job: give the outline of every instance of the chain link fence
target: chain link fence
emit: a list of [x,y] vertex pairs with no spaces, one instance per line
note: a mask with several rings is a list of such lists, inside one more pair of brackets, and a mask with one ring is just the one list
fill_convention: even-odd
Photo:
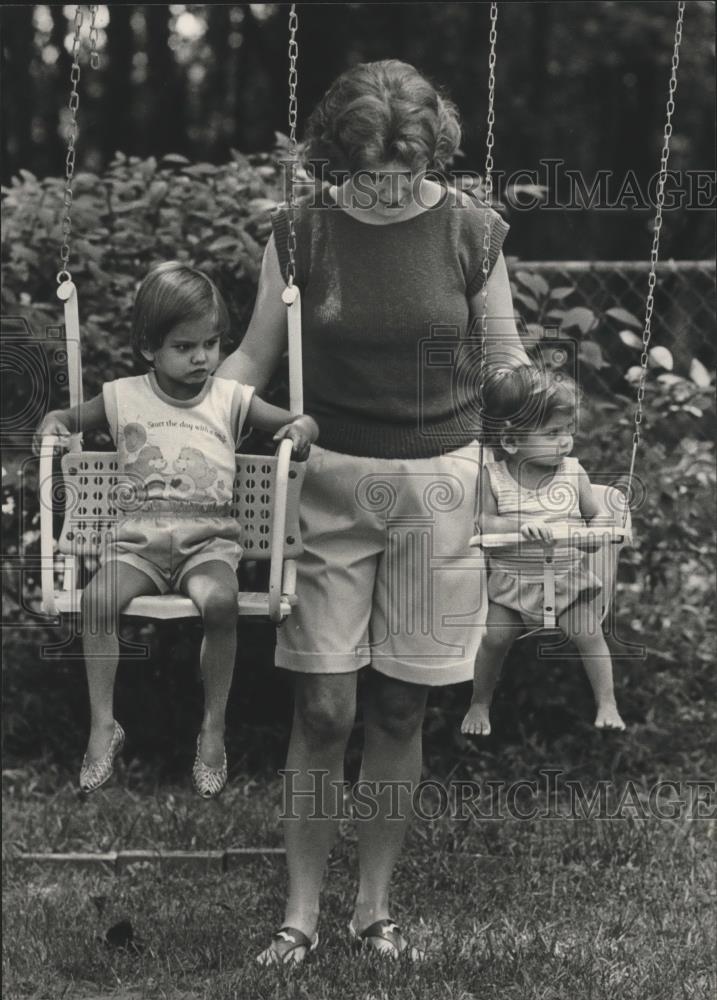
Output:
[[[667,261],[657,264],[657,280],[652,327],[652,346],[664,346],[672,352],[676,371],[688,371],[692,358],[696,357],[710,370],[715,367],[716,322],[715,315],[717,305],[715,261],[710,260],[692,261]],[[553,304],[563,307],[586,306],[600,318],[608,309],[619,307],[633,314],[643,324],[650,263],[637,261],[522,261],[508,258],[507,264],[512,279],[519,272],[542,276],[551,289],[573,287],[571,296]],[[550,321],[544,314],[540,321],[547,326]],[[516,302],[518,312],[522,314],[521,306]],[[642,329],[633,328],[640,335]],[[524,316],[532,321],[535,317]]]

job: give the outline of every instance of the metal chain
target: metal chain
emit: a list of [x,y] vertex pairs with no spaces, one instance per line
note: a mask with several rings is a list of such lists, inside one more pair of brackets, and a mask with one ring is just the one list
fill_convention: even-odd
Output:
[[298,79],[297,65],[298,53],[298,43],[295,38],[298,28],[298,15],[296,11],[296,3],[291,3],[289,18],[289,44],[288,48],[289,66],[289,106],[288,110],[290,163],[288,172],[289,188],[287,201],[288,227],[287,245],[288,249],[288,286],[293,287],[295,273],[296,236],[294,224],[294,187],[298,148],[296,135],[298,112],[297,87]]
[[627,483],[627,503],[625,507],[625,519],[631,495],[632,482],[638,446],[641,439],[641,426],[643,419],[643,408],[649,356],[648,351],[652,333],[651,329],[656,281],[656,267],[658,262],[665,188],[672,130],[672,117],[675,110],[674,98],[677,86],[677,74],[685,8],[685,0],[679,0],[674,39],[669,86],[657,189],[656,210],[654,225],[644,323],[642,338],[643,348],[640,359],[640,374],[634,418],[633,447]]
[[90,64],[92,69],[97,70],[100,66],[100,58],[98,50],[98,30],[96,22],[99,5],[90,5],[90,12],[91,16],[89,37],[90,45]]
[[[76,144],[78,129],[77,113],[79,108],[79,95],[78,86],[81,74],[79,59],[81,44],[81,31],[84,18],[82,5],[78,4],[75,9],[72,54],[72,63],[70,76],[71,84],[71,91],[68,104],[70,115],[70,120],[67,133],[67,147],[65,163],[65,186],[63,194],[64,214],[61,221],[62,235],[62,243],[60,249],[60,270],[57,275],[58,284],[72,279],[69,265],[71,250],[70,244],[72,231],[71,213],[73,201],[73,185],[76,155]],[[90,5],[91,24],[90,28],[91,66],[96,69],[99,65],[99,56],[97,47],[98,33],[96,22],[99,5]]]
[[[483,424],[484,398],[483,391],[486,366],[488,331],[488,280],[490,263],[491,218],[493,186],[492,174],[494,163],[493,158],[495,111],[494,113],[497,28],[498,6],[497,2],[492,2],[490,8],[488,100],[484,195],[484,200],[488,208],[483,239],[483,253],[482,270],[483,274],[479,377],[479,406]],[[482,490],[484,433],[482,428],[480,438],[479,475],[479,488],[476,502],[479,506]]]
[[80,78],[79,54],[80,50],[80,36],[83,19],[82,5],[78,4],[75,9],[72,51],[72,64],[70,76],[71,84],[71,91],[68,105],[70,113],[70,119],[67,135],[67,147],[65,163],[65,187],[63,196],[64,214],[61,224],[62,228],[62,242],[60,250],[60,260],[61,268],[57,276],[58,284],[72,279],[69,269],[71,229],[71,210],[73,198],[72,186],[75,166],[75,146],[77,135],[77,112],[79,105],[79,93],[77,88]]

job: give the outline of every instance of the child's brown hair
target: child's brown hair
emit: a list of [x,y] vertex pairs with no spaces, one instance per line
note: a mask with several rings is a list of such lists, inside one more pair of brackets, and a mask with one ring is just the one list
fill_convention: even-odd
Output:
[[142,350],[153,351],[161,347],[166,337],[175,326],[189,319],[198,319],[211,312],[217,333],[221,336],[228,332],[230,324],[228,310],[221,294],[212,279],[202,271],[179,261],[168,261],[152,268],[140,284],[135,300],[132,319],[131,343],[137,357],[144,361]]
[[515,437],[519,443],[521,433],[542,428],[556,412],[572,416],[577,412],[580,392],[576,383],[568,374],[550,369],[543,369],[530,365],[523,365],[511,368],[498,368],[487,371],[482,388],[482,432],[484,442],[496,449],[501,450],[501,442],[506,436]]

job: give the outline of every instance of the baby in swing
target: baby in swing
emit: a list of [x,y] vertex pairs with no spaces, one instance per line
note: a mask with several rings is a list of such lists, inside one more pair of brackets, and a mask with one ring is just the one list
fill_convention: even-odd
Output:
[[[494,371],[486,378],[483,391],[484,433],[490,437],[497,460],[486,464],[481,480],[480,529],[483,533],[519,532],[526,541],[552,542],[551,522],[590,523],[599,513],[588,476],[577,459],[571,456],[579,389],[572,379],[561,373],[524,366]],[[513,546],[490,551],[486,631],[475,662],[472,702],[461,726],[462,733],[485,736],[490,733],[489,711],[493,693],[507,651],[526,625],[543,625],[544,587],[542,549]],[[576,646],[585,666],[597,707],[595,727],[607,729],[625,729],[615,701],[611,655],[603,634],[595,599],[602,589],[601,581],[589,569],[578,545],[555,542],[552,553],[555,572],[555,611],[558,627]],[[583,543],[585,549],[597,543]]]
[[227,782],[227,764],[224,742],[225,713],[235,662],[238,582],[236,572],[242,550],[239,525],[231,514],[236,449],[244,424],[275,432],[273,440],[292,439],[294,457],[304,461],[319,430],[307,414],[297,417],[256,397],[252,387],[212,376],[220,361],[220,339],[229,327],[228,310],[217,288],[206,273],[174,260],[152,268],[138,289],[132,320],[132,345],[149,369],[147,374],[106,382],[99,396],[74,408],[47,413],[35,437],[55,435],[67,443],[71,434],[108,426],[118,452],[121,489],[116,491],[120,515],[115,533],[104,550],[101,567],[82,593],[83,639],[91,714],[91,732],[80,774],[80,788],[87,795],[109,780],[125,734],[113,714],[113,692],[119,652],[118,627],[120,611],[136,596],[176,592],[183,593],[195,603],[203,619],[204,633],[200,661],[205,693],[204,713],[192,773],[195,790],[206,799],[218,795]]

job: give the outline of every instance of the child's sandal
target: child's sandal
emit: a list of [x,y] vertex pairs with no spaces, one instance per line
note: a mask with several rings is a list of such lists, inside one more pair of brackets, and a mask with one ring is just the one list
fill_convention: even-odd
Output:
[[411,945],[403,935],[398,924],[389,918],[385,918],[374,922],[361,932],[356,931],[352,921],[349,925],[349,933],[353,950],[358,953],[363,952],[372,952],[395,961],[405,957],[412,962],[423,962],[427,953]]
[[122,749],[125,741],[125,734],[118,722],[114,721],[114,731],[108,749],[104,756],[97,761],[89,763],[85,754],[81,767],[79,782],[80,791],[87,796],[97,790],[109,780],[113,773],[115,759]]
[[211,767],[204,762],[201,757],[201,733],[197,738],[197,748],[192,773],[192,779],[195,790],[202,798],[210,799],[219,795],[227,783],[228,773],[227,759],[225,752],[222,766],[218,768]]
[[282,926],[272,937],[270,945],[256,957],[256,961],[262,966],[276,965],[299,964],[305,960],[309,954],[317,948],[319,939],[317,932],[310,938],[300,930],[289,926]]

